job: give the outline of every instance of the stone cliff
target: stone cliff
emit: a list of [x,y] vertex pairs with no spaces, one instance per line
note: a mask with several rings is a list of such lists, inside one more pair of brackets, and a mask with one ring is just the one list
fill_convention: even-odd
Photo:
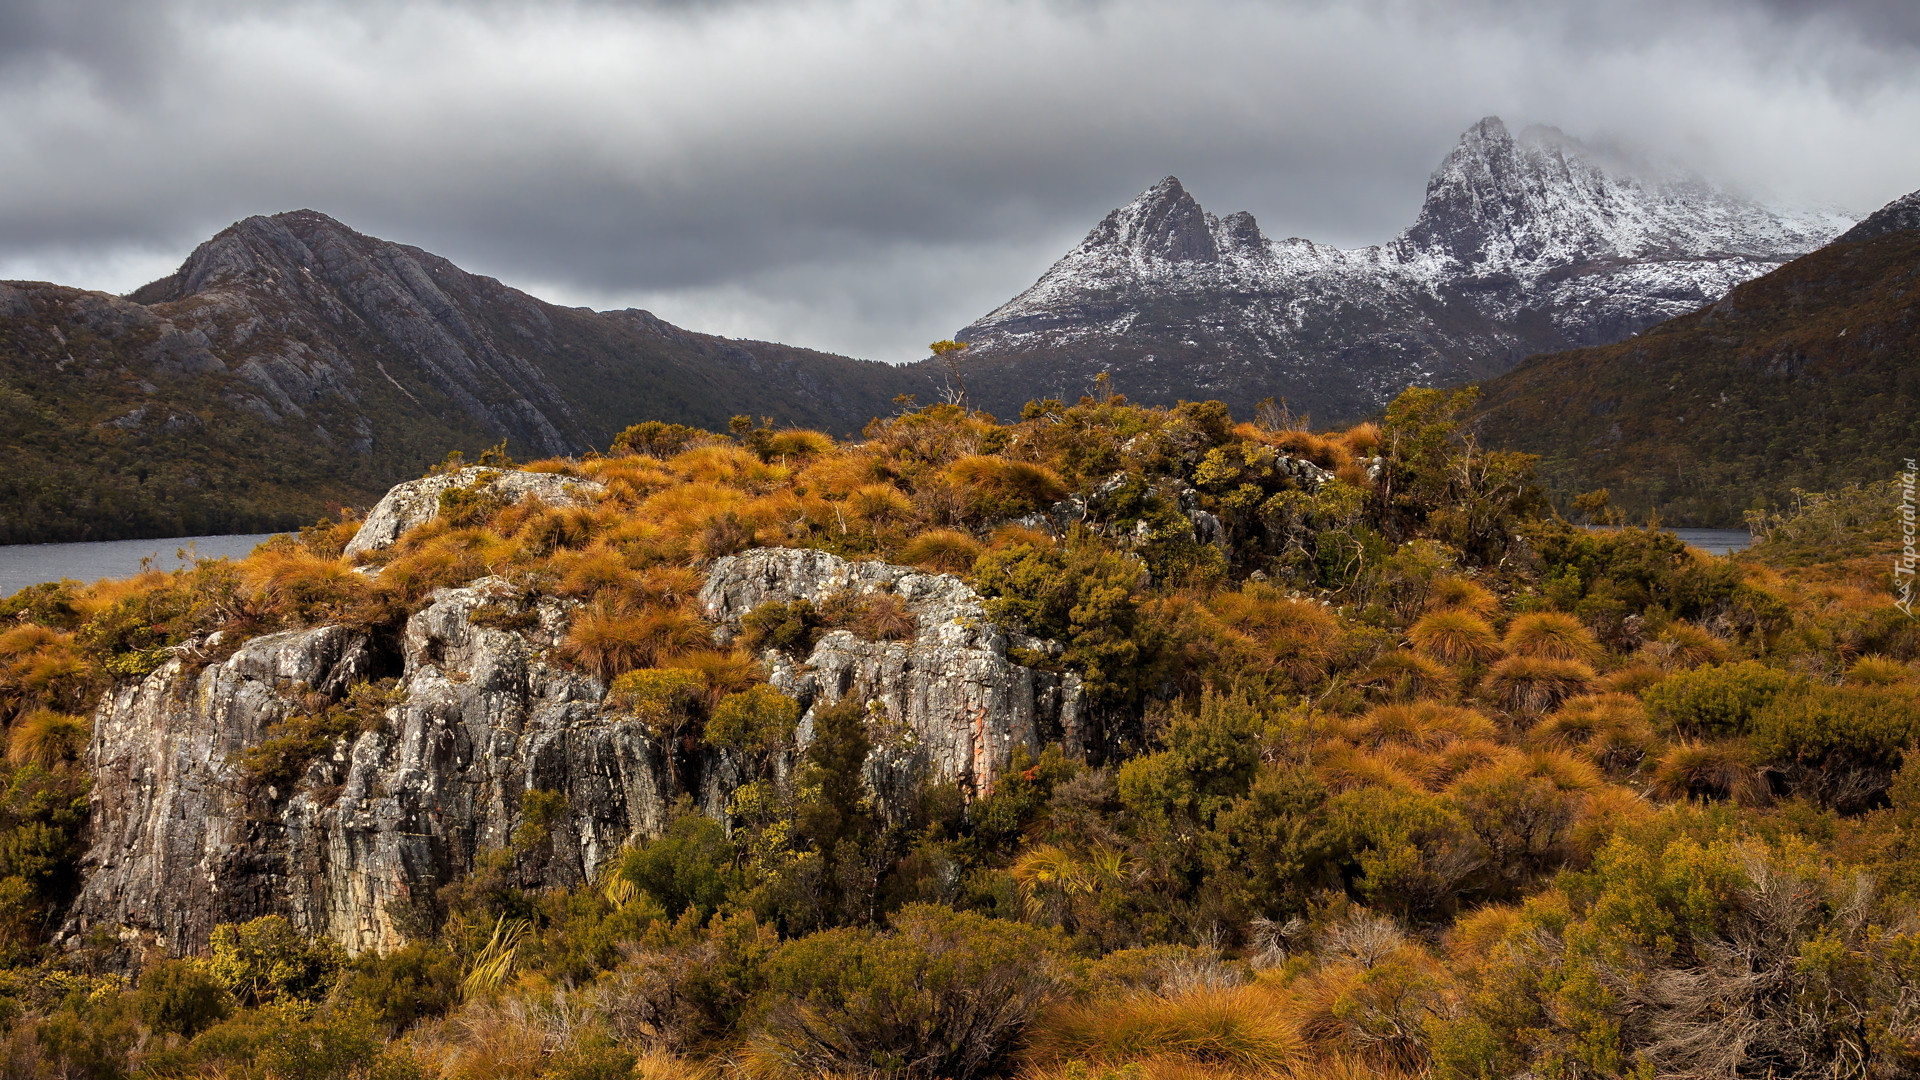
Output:
[[[681,794],[722,812],[738,772],[722,754],[664,746],[640,722],[609,705],[604,684],[548,658],[572,615],[567,601],[525,595],[501,578],[487,578],[436,593],[391,643],[350,627],[328,626],[265,635],[234,646],[214,637],[189,643],[152,674],[117,686],[98,707],[89,759],[95,777],[93,842],[67,936],[108,930],[128,945],[181,954],[202,950],[215,925],[275,912],[357,951],[392,948],[404,939],[395,914],[472,871],[485,853],[512,849],[515,872],[529,885],[565,885],[591,879],[625,844],[658,832]],[[823,635],[805,657],[765,656],[772,683],[809,707],[798,737],[804,746],[814,704],[865,697],[878,735],[866,775],[876,785],[916,776],[958,781],[974,795],[986,792],[1020,746],[1078,742],[1078,680],[1016,664],[1008,648],[1057,653],[1057,646],[995,628],[973,591],[957,578],[876,563],[855,563],[813,550],[753,550],[717,561],[700,596],[723,641],[737,633],[740,615],[763,603],[885,591],[901,598],[916,623],[912,640],[871,643],[842,630]],[[338,708],[356,686],[393,679],[374,711],[279,785],[248,771],[244,757],[291,719]],[[565,808],[533,849],[514,842],[526,793],[561,793]],[[475,625],[480,606],[515,612],[524,630]]]

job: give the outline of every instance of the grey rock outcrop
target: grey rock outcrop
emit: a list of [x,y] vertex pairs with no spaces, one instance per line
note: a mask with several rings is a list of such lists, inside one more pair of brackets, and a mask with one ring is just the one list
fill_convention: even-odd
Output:
[[1037,752],[1046,742],[1060,742],[1071,755],[1083,753],[1079,677],[1036,670],[1009,659],[1009,648],[1057,654],[1059,645],[999,628],[988,617],[980,597],[957,577],[875,562],[855,562],[812,549],[759,549],[717,560],[699,599],[725,639],[738,632],[742,615],[763,604],[804,599],[818,607],[837,597],[896,595],[916,622],[912,641],[866,641],[843,629],[825,633],[799,665],[775,653],[769,655],[773,685],[809,707],[802,721],[802,740],[808,736],[814,707],[854,694],[865,697],[905,737],[906,745],[889,748],[905,768],[920,768],[935,779],[958,781],[976,795],[987,793],[1021,746]]
[[[721,752],[662,742],[640,722],[608,705],[602,682],[549,661],[571,618],[570,602],[526,595],[504,579],[487,578],[433,595],[392,644],[338,625],[270,634],[233,646],[214,637],[184,645],[159,670],[116,687],[98,707],[90,752],[94,832],[82,891],[63,934],[70,939],[106,929],[129,946],[187,955],[204,949],[216,925],[277,913],[354,951],[395,947],[404,936],[395,919],[473,871],[488,852],[510,851],[513,875],[527,885],[567,885],[589,880],[629,842],[662,831],[676,797],[687,793],[711,813],[723,812],[740,773]],[[1024,666],[1009,658],[1009,647],[1057,653],[1059,646],[995,628],[974,592],[957,578],[801,550],[760,550],[719,560],[701,597],[724,639],[738,632],[739,616],[764,602],[881,592],[898,595],[915,617],[913,640],[873,642],[842,630],[824,635],[803,661],[769,654],[772,683],[810,706],[858,694],[873,710],[876,749],[865,771],[874,788],[923,776],[961,781],[973,794],[985,793],[1019,747],[1080,740],[1078,679]],[[275,725],[343,700],[356,685],[395,679],[381,705],[281,787],[246,768],[242,755],[278,734]],[[535,790],[564,797],[560,816],[528,834],[523,801]]]
[[358,532],[343,550],[346,557],[387,547],[408,530],[435,518],[439,512],[441,494],[448,490],[476,485],[483,491],[512,504],[533,496],[553,507],[585,506],[590,496],[605,491],[602,484],[551,473],[469,467],[454,472],[430,476],[396,485],[369,511]]
[[[463,589],[442,590],[407,623],[400,658],[382,658],[364,635],[334,626],[252,639],[225,660],[195,671],[190,656],[176,657],[140,682],[121,687],[100,706],[93,745],[95,839],[68,932],[112,927],[125,939],[182,954],[201,950],[217,924],[281,912],[305,932],[329,935],[354,951],[398,945],[391,901],[421,896],[470,872],[481,853],[511,845],[525,792],[554,791],[565,796],[565,811],[533,850],[515,847],[518,870],[539,883],[566,884],[584,880],[633,837],[659,831],[672,799],[663,751],[638,723],[601,709],[606,689],[595,679],[548,665],[539,653],[565,629],[566,609],[549,598],[529,605],[538,625],[523,632],[472,625],[468,617],[484,603],[527,605],[502,580],[484,579]],[[291,792],[253,784],[235,759],[315,692],[336,699],[351,685],[391,672],[396,659],[401,671],[382,730],[360,732],[311,764]]]

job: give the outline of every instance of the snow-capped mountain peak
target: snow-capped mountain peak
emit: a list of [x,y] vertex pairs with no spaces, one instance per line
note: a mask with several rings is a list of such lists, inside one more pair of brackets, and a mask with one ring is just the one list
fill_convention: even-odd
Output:
[[1732,287],[1828,241],[1852,222],[1838,211],[1780,209],[1738,197],[1700,179],[1591,147],[1550,127],[1528,127],[1515,136],[1497,116],[1471,126],[1432,175],[1416,222],[1387,244],[1345,251],[1299,239],[1268,241],[1249,213],[1213,217],[1170,175],[1110,214],[1029,289],[959,333],[981,360],[1022,358],[1007,370],[1008,405],[1026,391],[1021,366],[1036,378],[1065,379],[1057,368],[1108,370],[1141,398],[1218,397],[1242,407],[1270,394],[1314,402],[1328,419],[1367,413],[1410,383],[1442,383],[1497,374],[1532,352],[1612,341],[1716,299]]

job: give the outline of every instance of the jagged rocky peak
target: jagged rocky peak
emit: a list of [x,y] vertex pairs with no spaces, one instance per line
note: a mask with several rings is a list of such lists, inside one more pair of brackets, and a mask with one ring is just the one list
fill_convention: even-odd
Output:
[[1533,269],[1621,259],[1739,257],[1774,259],[1811,250],[1847,224],[1843,215],[1823,210],[1779,210],[1733,195],[1696,176],[1589,145],[1550,126],[1533,125],[1514,136],[1500,118],[1489,116],[1470,127],[1430,179],[1420,215],[1398,242],[1405,256],[1437,255],[1468,264],[1498,264],[1504,269]]
[[1184,262],[1213,262],[1220,257],[1213,233],[1214,223],[1175,176],[1168,176],[1125,206],[1113,211],[1087,238],[1086,247],[1119,247],[1139,257]]
[[1920,228],[1920,191],[1915,191],[1892,202],[1871,214],[1838,238],[1836,242],[1856,242],[1876,238],[1893,232]]

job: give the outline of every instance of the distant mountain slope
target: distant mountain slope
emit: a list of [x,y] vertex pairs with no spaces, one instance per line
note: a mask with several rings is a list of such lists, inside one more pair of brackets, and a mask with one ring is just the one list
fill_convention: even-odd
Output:
[[1172,176],[1114,212],[1025,292],[957,334],[972,345],[968,369],[976,398],[998,413],[1040,394],[1076,394],[1097,371],[1112,371],[1117,389],[1141,401],[1219,398],[1243,412],[1270,395],[1329,422],[1364,416],[1410,384],[1447,384],[1499,374],[1530,353],[1614,341],[1717,298],[1733,286],[1825,243],[1852,222],[1834,211],[1781,211],[1735,197],[1699,181],[1619,163],[1552,129],[1533,127],[1514,137],[1496,117],[1471,127],[1432,177],[1417,221],[1390,244],[1347,251],[1300,239],[1269,241],[1245,211],[1220,218],[1205,212]]
[[1907,456],[1920,456],[1920,191],[1877,212],[1833,244],[1733,290],[1724,299],[1618,344],[1537,357],[1485,384],[1479,430],[1490,444],[1541,454],[1542,477],[1560,497],[1604,487],[1636,518],[1656,510],[1672,525],[1738,525],[1745,509],[1787,504],[1793,488],[1831,490],[1850,482],[1893,478]]
[[551,305],[415,248],[364,236],[317,212],[302,211],[243,220],[199,247],[176,273],[122,299],[48,284],[14,282],[0,287],[0,542],[146,537],[281,528],[317,517],[330,504],[364,505],[456,447],[474,451],[505,439],[520,454],[574,454],[603,446],[628,423],[655,418],[724,430],[730,415],[746,413],[842,434],[856,431],[902,392],[929,393],[924,373],[769,343],[735,341],[684,331],[641,311],[595,312]]

